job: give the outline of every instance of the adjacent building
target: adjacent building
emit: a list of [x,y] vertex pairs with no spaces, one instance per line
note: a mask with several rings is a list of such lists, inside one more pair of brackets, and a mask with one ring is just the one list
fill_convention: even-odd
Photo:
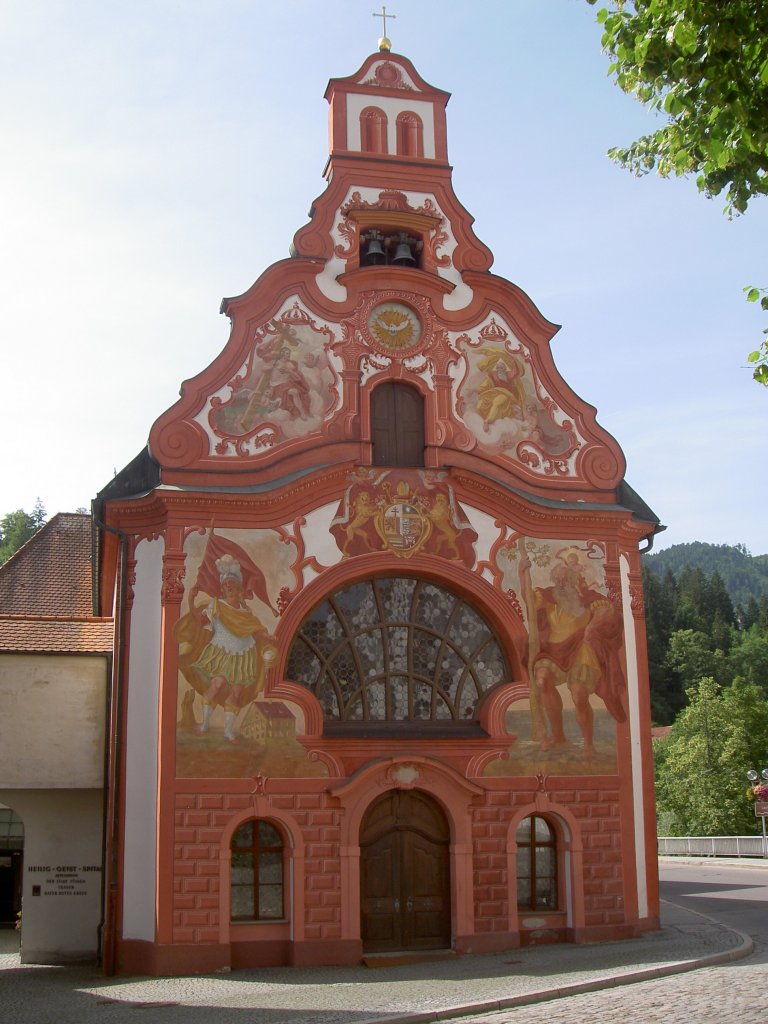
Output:
[[23,907],[22,962],[65,963],[99,958],[103,912],[103,830],[105,795],[107,704],[114,634],[111,617],[94,617],[91,565],[92,542],[91,517],[85,514],[57,514],[0,568],[0,895],[0,923],[11,924]]

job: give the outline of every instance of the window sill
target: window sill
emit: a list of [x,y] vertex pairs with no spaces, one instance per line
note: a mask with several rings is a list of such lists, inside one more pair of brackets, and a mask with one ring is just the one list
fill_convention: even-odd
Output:
[[288,924],[288,918],[281,918],[279,919],[244,919],[230,920],[230,927],[263,927],[277,925]]
[[488,735],[477,721],[466,722],[404,721],[373,722],[367,721],[342,722],[325,720],[323,736],[330,738],[348,738],[429,739],[484,738]]

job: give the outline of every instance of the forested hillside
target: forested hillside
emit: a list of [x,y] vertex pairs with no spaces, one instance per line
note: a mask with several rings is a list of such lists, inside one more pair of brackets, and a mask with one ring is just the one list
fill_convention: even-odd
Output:
[[717,572],[722,579],[734,604],[746,606],[752,596],[757,599],[768,596],[768,555],[752,556],[743,545],[716,545],[697,541],[674,545],[667,549],[643,557],[644,565],[662,579],[668,570],[676,577],[685,569],[700,569],[707,577]]

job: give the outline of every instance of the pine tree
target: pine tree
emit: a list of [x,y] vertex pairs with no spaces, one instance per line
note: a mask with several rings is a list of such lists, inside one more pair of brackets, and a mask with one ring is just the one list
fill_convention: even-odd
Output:
[[9,559],[26,541],[30,539],[45,522],[45,510],[38,497],[33,513],[28,513],[21,509],[6,514],[0,521],[0,565]]

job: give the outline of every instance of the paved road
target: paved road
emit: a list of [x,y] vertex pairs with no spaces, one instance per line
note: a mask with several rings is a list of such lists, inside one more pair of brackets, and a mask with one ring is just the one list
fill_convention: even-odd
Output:
[[763,868],[703,863],[671,863],[663,860],[660,864],[661,895],[663,899],[710,917],[750,935],[755,945],[754,955],[736,962],[627,986],[553,1000],[535,1005],[478,1016],[461,1017],[462,1024],[605,1024],[768,1024],[768,872]]

